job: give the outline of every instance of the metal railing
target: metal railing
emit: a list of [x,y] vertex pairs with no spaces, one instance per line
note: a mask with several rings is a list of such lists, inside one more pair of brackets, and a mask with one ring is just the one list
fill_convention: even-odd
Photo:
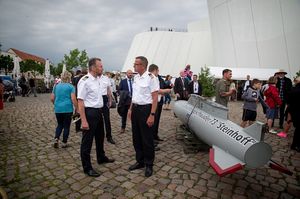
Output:
[[162,31],[177,32],[187,32],[187,29],[181,28],[167,28],[155,27],[151,27],[150,26],[149,31]]

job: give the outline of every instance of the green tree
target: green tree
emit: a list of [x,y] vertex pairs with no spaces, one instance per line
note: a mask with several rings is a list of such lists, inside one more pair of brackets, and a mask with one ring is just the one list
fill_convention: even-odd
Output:
[[60,76],[62,72],[63,66],[62,62],[61,64],[60,62],[55,69],[55,76]]
[[211,75],[210,72],[209,68],[205,66],[206,67],[201,67],[201,70],[199,74],[199,78],[198,78],[202,86],[202,92],[203,96],[207,97],[211,97],[215,95],[215,87],[213,83],[214,83],[214,76]]
[[8,72],[13,70],[14,65],[13,60],[9,55],[5,56],[6,55],[1,55],[0,58],[0,69],[4,69],[5,71],[6,76]]
[[38,63],[33,60],[24,60],[20,62],[20,68],[21,72],[35,71],[41,74],[44,74],[44,65]]
[[64,54],[64,61],[63,59],[62,64],[66,64],[67,68],[67,70],[70,70],[78,66],[85,67],[86,67],[87,64],[89,59],[85,50],[81,51],[78,50],[78,48],[75,49],[70,51],[69,54],[69,55]]

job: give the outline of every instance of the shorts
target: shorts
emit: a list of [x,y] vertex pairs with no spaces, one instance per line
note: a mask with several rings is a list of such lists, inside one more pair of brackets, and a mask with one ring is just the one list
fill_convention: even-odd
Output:
[[245,121],[255,121],[257,116],[257,112],[255,111],[250,110],[246,109],[243,109],[243,113],[242,120]]
[[278,109],[274,108],[275,109],[269,109],[271,108],[267,109],[266,114],[267,119],[277,119],[278,117]]

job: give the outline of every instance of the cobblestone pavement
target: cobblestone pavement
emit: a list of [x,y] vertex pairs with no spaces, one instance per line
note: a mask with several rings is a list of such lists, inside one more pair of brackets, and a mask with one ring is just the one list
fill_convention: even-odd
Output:
[[[289,150],[292,137],[292,132],[286,139],[273,135],[267,134],[265,141],[271,145],[274,152],[273,159],[285,165],[294,172],[294,176],[288,176],[266,167],[251,170],[245,169],[224,177],[218,177],[209,165],[207,152],[200,152],[196,154],[184,154],[181,142],[175,139],[175,129],[180,123],[173,115],[173,111],[163,111],[161,121],[160,135],[165,141],[160,144],[161,150],[156,153],[154,175],[146,179],[142,170],[130,172],[126,169],[135,162],[135,155],[131,139],[131,129],[129,124],[125,134],[120,134],[120,119],[114,108],[111,114],[113,136],[118,144],[112,145],[105,142],[105,150],[108,156],[116,159],[116,163],[101,165],[97,165],[95,157],[95,150],[92,148],[92,163],[95,169],[103,173],[99,178],[86,177],[82,170],[79,152],[81,135],[75,133],[73,124],[69,140],[70,147],[54,149],[52,144],[56,122],[53,111],[53,106],[50,102],[49,94],[43,94],[35,98],[31,97],[27,98],[18,97],[14,103],[5,103],[5,110],[0,112],[0,186],[4,188],[10,198],[152,198],[252,198],[278,198],[287,199],[300,197],[300,191],[299,177],[300,171],[300,154]],[[240,123],[242,102],[235,102],[230,104],[230,119]],[[260,113],[259,120],[265,121]]]

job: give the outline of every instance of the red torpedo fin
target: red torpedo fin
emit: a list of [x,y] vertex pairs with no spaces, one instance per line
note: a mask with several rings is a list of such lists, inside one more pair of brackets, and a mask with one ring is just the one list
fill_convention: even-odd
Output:
[[209,162],[212,167],[219,176],[225,176],[225,175],[233,173],[239,170],[243,169],[243,165],[245,164],[233,156],[219,148],[215,146],[212,146],[214,147],[210,149],[209,156]]
[[293,175],[293,171],[292,173],[288,168],[286,168],[283,166],[272,160],[270,160],[268,164],[270,168],[271,168],[278,171],[286,174],[291,176]]

